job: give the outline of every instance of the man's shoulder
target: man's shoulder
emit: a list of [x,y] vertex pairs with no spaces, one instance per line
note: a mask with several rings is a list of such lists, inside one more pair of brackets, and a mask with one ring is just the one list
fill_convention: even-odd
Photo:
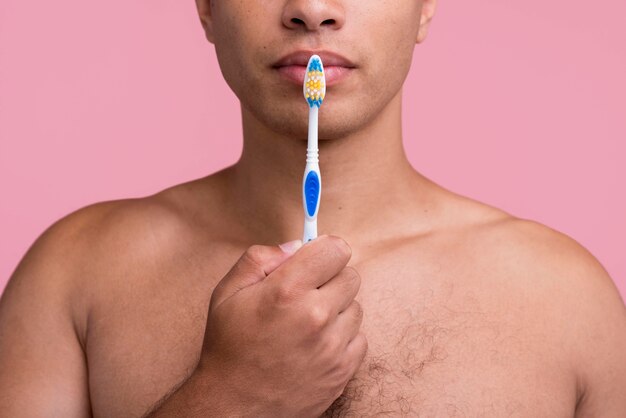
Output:
[[[467,212],[481,215],[469,215],[474,221],[465,223],[463,228],[456,228],[450,235],[450,241],[458,237],[459,246],[466,259],[471,259],[480,270],[487,272],[487,277],[503,283],[492,283],[492,285],[502,285],[511,292],[516,292],[519,298],[527,297],[569,312],[569,318],[579,320],[592,326],[590,321],[611,318],[624,325],[626,310],[618,289],[601,262],[585,247],[573,237],[535,220],[516,217],[502,210],[478,202]],[[582,330],[582,326],[576,326],[577,332]]]
[[463,220],[461,213],[467,213],[460,227],[453,228],[449,241],[459,238],[457,244],[466,259],[472,260],[476,271],[482,272],[480,283],[493,289],[499,296],[499,301],[523,321],[520,325],[534,329],[548,351],[556,351],[569,364],[577,379],[579,397],[577,416],[621,416],[626,405],[626,399],[621,392],[626,384],[626,309],[617,287],[602,264],[587,248],[570,236],[535,220],[520,218],[479,202],[466,201],[455,210]]
[[58,220],[45,230],[32,245],[18,266],[11,281],[20,280],[44,280],[35,278],[42,276],[38,271],[45,270],[50,274],[43,275],[50,281],[54,276],[55,285],[66,287],[81,287],[87,284],[86,281],[97,277],[97,271],[113,271],[144,262],[148,264],[155,259],[160,259],[189,243],[193,232],[189,214],[184,211],[181,203],[172,198],[172,188],[147,197],[106,201],[91,204],[75,211]]
[[[497,207],[460,195],[446,191],[440,205],[441,210],[432,232],[425,235],[444,245],[450,251],[455,251],[459,258],[477,263],[488,263],[491,270],[498,269],[500,273],[499,277],[516,277],[520,275],[526,276],[527,283],[539,286],[560,285],[565,284],[569,287],[584,286],[615,287],[601,264],[587,248],[570,236],[535,220],[517,217]],[[414,242],[419,245],[423,235],[419,235],[419,239]]]
[[489,254],[493,261],[505,268],[515,267],[519,271],[523,271],[539,273],[543,271],[542,277],[547,278],[567,277],[572,285],[575,278],[582,279],[583,277],[601,282],[611,281],[605,269],[594,255],[578,241],[567,234],[535,220],[517,217],[501,209],[468,199],[457,206],[456,211],[460,214],[457,218],[462,220],[452,231],[451,236],[460,235],[465,246],[477,250],[482,250],[484,254]]
[[537,278],[545,280],[556,280],[552,283],[556,285],[581,286],[604,286],[613,284],[606,270],[595,256],[577,240],[565,233],[548,226],[538,221],[510,216],[506,216],[484,226],[483,237],[490,245],[494,254],[502,260],[506,266],[514,266],[520,271],[535,274]]
[[98,202],[79,209],[65,216],[48,227],[31,246],[8,281],[5,293],[22,288],[32,289],[36,293],[55,295],[59,304],[69,305],[79,328],[85,328],[84,322],[94,297],[100,297],[115,288],[121,288],[131,277],[135,281],[157,276],[158,273],[185,258],[197,242],[197,229],[180,193],[186,193],[185,186],[179,185],[147,197]]
[[562,232],[535,220],[516,217],[498,209],[486,212],[492,215],[485,218],[485,222],[476,223],[467,229],[466,234],[468,246],[483,255],[482,259],[494,269],[500,269],[501,277],[516,277],[525,286],[532,286],[534,290],[539,291],[556,299],[558,294],[570,296],[591,295],[598,297],[610,297],[614,303],[621,302],[616,286],[600,262],[590,251],[574,238]]
[[154,244],[169,242],[172,237],[185,231],[186,219],[177,207],[157,194],[149,197],[99,202],[82,208],[69,214],[56,222],[45,231],[34,245],[49,250],[55,249],[57,253],[63,252],[72,259],[89,259],[101,253],[123,253],[149,251]]
[[579,388],[579,416],[599,414],[603,411],[609,416],[618,412],[617,407],[626,407],[626,401],[617,388],[626,385],[626,362],[622,354],[626,351],[626,308],[615,284],[604,267],[590,251],[572,237],[537,221],[506,215],[501,216],[473,228],[474,251],[481,251],[479,257],[493,280],[505,281],[504,287],[510,294],[507,298],[510,307],[533,323],[542,323],[540,332],[552,346],[561,347],[562,358],[567,358],[577,377]]
[[507,231],[502,232],[502,237],[510,237],[514,243],[511,248],[512,259],[517,260],[528,284],[536,287],[527,293],[539,296],[539,300],[546,308],[539,311],[549,314],[542,318],[565,348],[562,354],[571,353],[572,368],[576,371],[579,393],[577,416],[621,416],[626,406],[626,399],[621,392],[626,382],[626,309],[622,298],[615,284],[604,267],[588,249],[571,237],[535,221],[516,219],[511,221]]
[[208,213],[211,209],[211,200],[215,200],[214,186],[208,177],[172,186],[156,193],[145,197],[103,201],[86,206],[69,214],[56,222],[45,231],[35,244],[47,247],[61,248],[78,256],[91,258],[98,255],[117,253],[121,256],[128,254],[138,255],[145,252],[155,251],[168,247],[184,245],[198,228],[198,223],[202,221],[198,213],[200,206]]

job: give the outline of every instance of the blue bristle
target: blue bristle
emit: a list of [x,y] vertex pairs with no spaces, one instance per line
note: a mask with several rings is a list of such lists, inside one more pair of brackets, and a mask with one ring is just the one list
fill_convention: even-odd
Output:
[[319,59],[315,58],[312,60],[311,61],[308,70],[308,71],[312,71],[314,70],[318,71],[322,71],[321,61]]
[[321,105],[323,101],[321,98],[318,100],[312,100],[311,98],[307,98],[309,99],[306,99],[310,107],[316,106],[319,108]]

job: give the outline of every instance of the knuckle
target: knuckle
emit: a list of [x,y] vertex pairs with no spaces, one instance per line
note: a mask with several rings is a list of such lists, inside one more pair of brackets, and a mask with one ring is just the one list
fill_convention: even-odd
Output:
[[330,315],[326,310],[318,306],[314,306],[308,310],[308,319],[309,327],[315,332],[319,331],[325,327],[329,320]]
[[256,266],[261,266],[263,262],[264,258],[265,251],[265,247],[261,245],[252,245],[246,250],[244,254],[244,258],[252,264]]
[[353,306],[355,319],[360,323],[362,321],[364,314],[363,308],[361,304],[355,300],[352,303]]
[[324,344],[326,352],[334,357],[339,350],[342,344],[342,340],[340,336],[338,335],[333,334],[328,336],[325,339],[325,344]]
[[279,304],[284,304],[292,302],[295,298],[295,290],[290,286],[289,286],[283,284],[276,287],[274,291],[274,300]]
[[343,269],[343,273],[346,277],[347,282],[349,287],[356,286],[357,288],[360,287],[361,279],[361,277],[359,273],[354,267],[350,266],[347,266]]

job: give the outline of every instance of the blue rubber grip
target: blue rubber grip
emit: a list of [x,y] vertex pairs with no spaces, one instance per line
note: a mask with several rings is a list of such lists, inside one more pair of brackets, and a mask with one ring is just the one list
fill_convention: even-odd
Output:
[[318,175],[315,171],[310,171],[307,175],[305,182],[304,190],[307,209],[308,215],[312,217],[315,213],[315,209],[316,210],[320,192],[320,183]]

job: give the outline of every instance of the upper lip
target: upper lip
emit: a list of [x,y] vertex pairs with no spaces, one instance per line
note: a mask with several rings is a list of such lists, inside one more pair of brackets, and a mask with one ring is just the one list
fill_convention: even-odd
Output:
[[307,66],[310,58],[314,54],[320,57],[324,66],[338,66],[351,68],[356,67],[350,60],[337,53],[330,51],[300,50],[293,52],[286,55],[274,63],[273,67],[279,67],[293,65]]

